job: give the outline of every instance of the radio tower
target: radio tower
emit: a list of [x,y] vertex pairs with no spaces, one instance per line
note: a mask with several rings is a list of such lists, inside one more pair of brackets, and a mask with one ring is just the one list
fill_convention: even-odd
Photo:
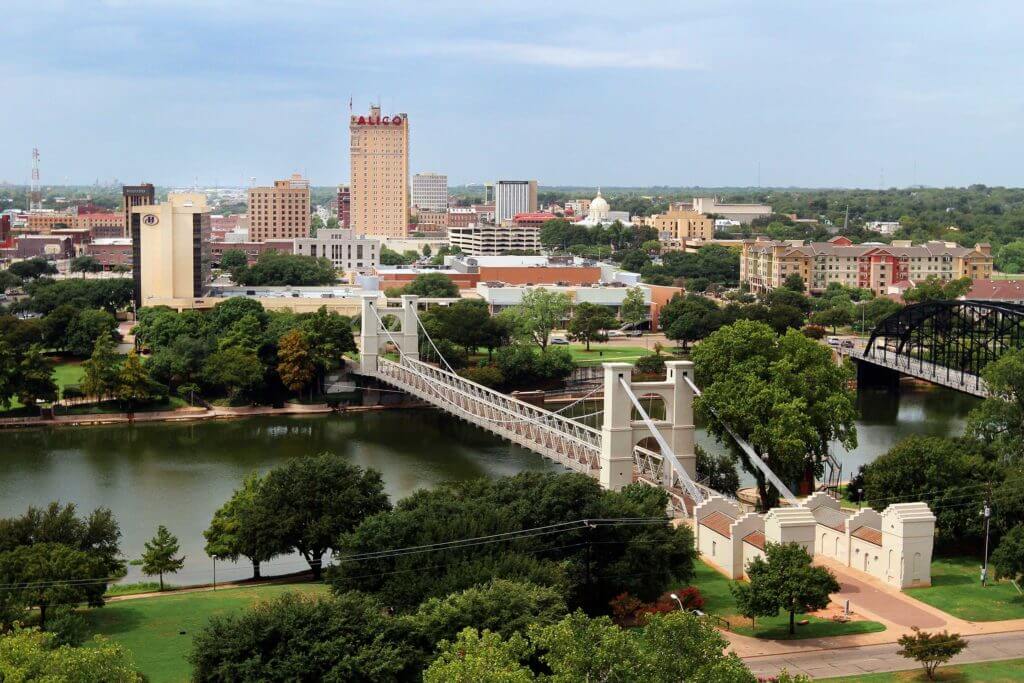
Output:
[[37,210],[42,208],[39,167],[39,152],[38,148],[33,148],[32,155],[32,168],[30,192],[30,210]]

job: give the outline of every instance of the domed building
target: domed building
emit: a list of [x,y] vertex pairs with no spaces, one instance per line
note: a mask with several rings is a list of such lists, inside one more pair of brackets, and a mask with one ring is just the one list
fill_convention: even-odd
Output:
[[628,212],[620,211],[612,211],[608,202],[602,195],[599,188],[596,197],[591,201],[587,215],[583,220],[577,222],[576,224],[591,227],[599,225],[610,225],[616,221],[620,221],[624,224],[630,224],[630,217]]

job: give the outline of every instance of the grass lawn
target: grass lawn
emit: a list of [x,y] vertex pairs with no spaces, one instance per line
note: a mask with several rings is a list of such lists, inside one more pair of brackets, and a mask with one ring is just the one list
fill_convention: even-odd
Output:
[[[1024,670],[1024,659],[974,663],[938,667],[935,680],[950,683],[1007,683],[1021,681]],[[860,676],[824,679],[832,681],[855,681],[859,683],[906,683],[929,681],[920,667],[915,670],[864,675]]]
[[993,271],[991,275],[991,279],[996,280],[1013,280],[1024,279],[1024,274],[1016,274],[997,272]]
[[84,611],[91,633],[103,634],[132,652],[137,667],[153,683],[179,683],[190,679],[190,667],[187,660],[194,633],[202,629],[211,616],[237,610],[272,598],[289,591],[299,591],[309,593],[322,593],[328,590],[324,584],[288,584],[180,594],[115,602],[98,609]]
[[[84,374],[84,369],[79,362],[73,363],[62,363],[54,365],[53,378],[61,393],[66,386],[80,383]],[[23,406],[16,396],[11,399],[10,411],[15,411]],[[13,413],[5,416],[14,416],[20,413]]]
[[881,623],[863,620],[840,623],[807,615],[797,615],[797,622],[807,618],[810,623],[802,626],[798,624],[794,636],[788,633],[788,613],[780,613],[774,617],[757,619],[756,628],[751,628],[750,620],[737,614],[734,600],[729,588],[731,581],[701,561],[697,561],[695,565],[696,577],[693,584],[698,588],[705,600],[704,611],[721,617],[728,621],[732,630],[737,633],[758,638],[783,640],[839,636],[882,631],[886,629]]
[[980,580],[980,559],[966,557],[932,559],[932,587],[908,589],[905,594],[957,617],[971,621],[991,621],[1024,618],[1024,594],[1019,593],[1012,583],[1005,581],[998,582],[990,581],[988,587],[982,587]]
[[597,344],[592,344],[589,352],[585,350],[585,345],[575,343],[561,348],[567,348],[570,352],[574,361],[580,365],[588,365],[614,361],[619,362],[633,362],[654,352],[644,347]]

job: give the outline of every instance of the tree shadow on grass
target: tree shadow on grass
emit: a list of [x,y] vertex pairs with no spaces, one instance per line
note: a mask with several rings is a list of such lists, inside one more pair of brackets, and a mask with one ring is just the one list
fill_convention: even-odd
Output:
[[112,635],[134,631],[142,624],[145,619],[140,608],[119,605],[116,610],[104,607],[88,609],[82,613],[92,634]]

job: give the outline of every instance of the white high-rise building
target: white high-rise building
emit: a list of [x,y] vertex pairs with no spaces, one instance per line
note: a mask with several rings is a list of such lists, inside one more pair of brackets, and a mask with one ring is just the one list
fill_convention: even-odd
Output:
[[495,223],[500,225],[510,223],[516,214],[520,213],[537,212],[537,181],[533,180],[526,181],[500,180],[495,183],[494,189],[495,205]]
[[431,173],[418,173],[412,177],[412,206],[419,211],[436,212],[443,212],[448,210],[448,191],[447,176],[443,174]]

